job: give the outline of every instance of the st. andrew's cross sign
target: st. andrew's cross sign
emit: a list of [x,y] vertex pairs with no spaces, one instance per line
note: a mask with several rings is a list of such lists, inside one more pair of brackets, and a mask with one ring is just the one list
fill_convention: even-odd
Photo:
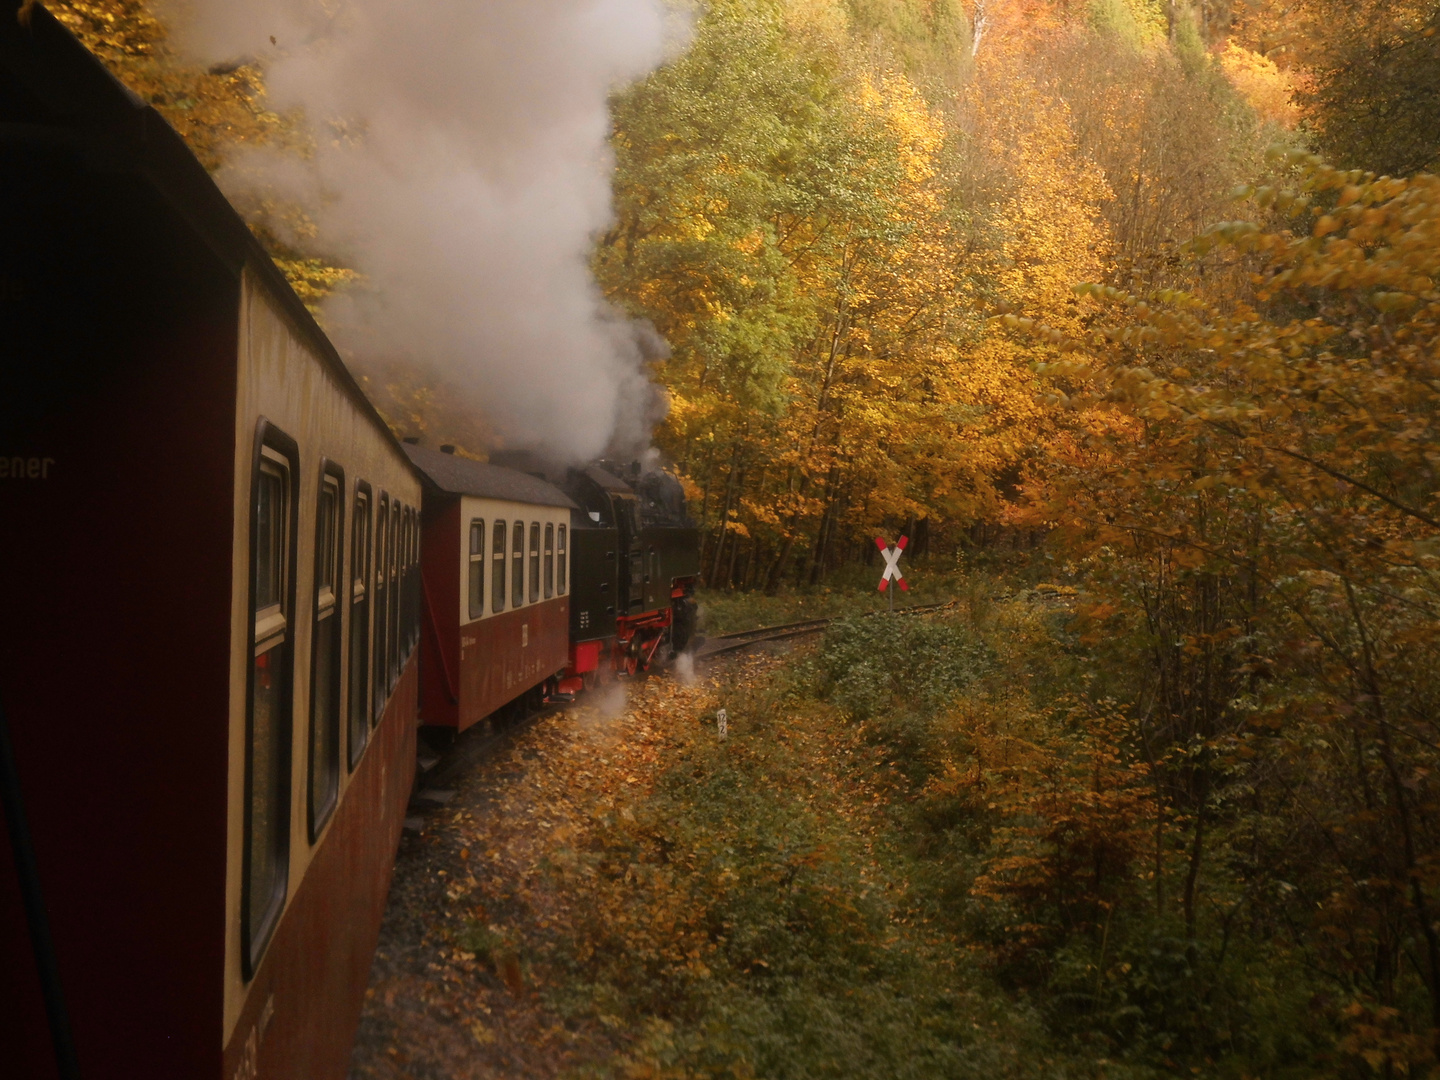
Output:
[[[893,547],[882,537],[876,537],[876,543],[885,561],[885,569],[878,587],[881,592],[886,592],[892,578],[902,591],[908,591],[908,586],[898,565],[899,560],[908,542],[908,538],[902,535]],[[893,607],[893,593],[891,593],[891,602]]]

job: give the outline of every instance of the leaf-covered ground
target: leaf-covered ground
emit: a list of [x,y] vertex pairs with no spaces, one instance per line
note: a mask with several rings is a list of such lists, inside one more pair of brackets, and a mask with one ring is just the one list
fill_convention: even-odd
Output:
[[[910,882],[912,863],[894,811],[915,795],[880,743],[803,689],[816,675],[802,656],[747,656],[717,662],[689,681],[663,676],[582,701],[523,730],[452,783],[456,796],[404,840],[354,1056],[353,1078],[584,1077],[917,1077],[1034,1074],[1017,1059],[1020,1047],[1039,1043],[1033,1018],[987,987],[963,943],[931,917],[934,909]],[[727,711],[727,738],[720,738],[715,712]]]
[[354,1058],[353,1077],[559,1076],[567,1066],[612,1055],[618,1042],[606,1025],[563,1017],[546,1000],[552,976],[543,961],[572,924],[583,897],[550,889],[545,868],[552,857],[587,834],[595,818],[628,805],[639,785],[652,783],[660,752],[675,736],[663,713],[692,715],[701,708],[709,690],[653,681],[639,688],[631,705],[618,693],[571,707],[518,732],[471,771],[454,779],[455,798],[429,816],[422,833],[403,838]]

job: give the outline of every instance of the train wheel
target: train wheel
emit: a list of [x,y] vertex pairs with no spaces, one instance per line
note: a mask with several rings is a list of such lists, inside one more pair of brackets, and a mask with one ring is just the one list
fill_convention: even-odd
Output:
[[698,605],[691,597],[683,597],[672,600],[672,623],[670,634],[672,653],[677,655],[686,651],[692,644],[698,622]]
[[637,679],[644,678],[647,673],[644,664],[644,651],[640,634],[636,633],[631,639],[626,649],[624,657],[624,670],[627,677],[631,679]]

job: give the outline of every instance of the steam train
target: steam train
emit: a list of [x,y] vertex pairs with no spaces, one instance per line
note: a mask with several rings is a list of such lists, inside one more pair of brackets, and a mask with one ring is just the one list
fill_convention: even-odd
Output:
[[693,629],[697,539],[673,477],[598,467],[553,471],[486,464],[395,439],[301,302],[180,138],[41,9],[28,29],[16,25],[16,0],[0,0],[0,644],[0,1075],[9,1078],[341,1078],[345,1073],[414,772],[418,730],[453,735],[503,710],[572,694],[601,677],[640,676],[661,650],[683,645]]
[[677,653],[688,645],[695,626],[694,584],[698,571],[698,532],[685,517],[683,490],[674,476],[633,466],[634,486],[596,465],[550,471],[555,482],[527,455],[514,459],[528,466],[523,470],[456,458],[453,445],[432,451],[407,438],[404,448],[419,474],[424,488],[422,519],[426,628],[421,650],[423,720],[431,741],[439,743],[507,707],[563,699],[613,673],[630,677],[645,674],[662,645]]

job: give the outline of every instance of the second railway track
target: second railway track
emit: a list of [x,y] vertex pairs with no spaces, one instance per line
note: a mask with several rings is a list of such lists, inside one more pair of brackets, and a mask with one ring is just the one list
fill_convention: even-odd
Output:
[[[735,651],[757,645],[821,632],[842,615],[759,628],[722,635],[707,639],[695,652],[695,660],[703,660],[724,653]],[[905,615],[937,611],[952,606],[954,601],[902,608],[892,613],[882,612],[867,612],[863,617],[886,614]]]

